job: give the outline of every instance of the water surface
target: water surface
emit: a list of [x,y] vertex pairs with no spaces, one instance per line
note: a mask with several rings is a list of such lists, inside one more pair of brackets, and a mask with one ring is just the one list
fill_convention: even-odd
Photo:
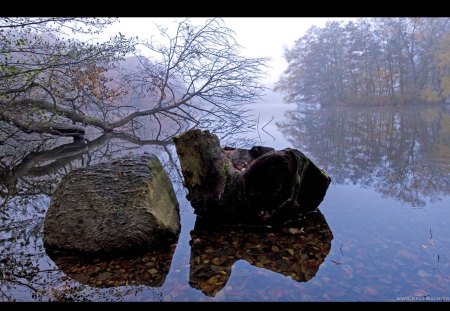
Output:
[[363,107],[320,108],[313,106],[286,105],[276,102],[254,105],[255,115],[259,115],[258,131],[247,135],[259,144],[281,149],[288,147],[299,148],[331,176],[332,182],[314,223],[280,233],[223,231],[207,232],[195,225],[195,217],[179,181],[181,177],[174,171],[170,171],[181,207],[182,230],[177,244],[162,254],[145,254],[138,258],[85,263],[55,262],[46,254],[42,241],[43,217],[59,179],[72,169],[131,153],[156,152],[165,162],[169,161],[167,150],[174,156],[172,146],[137,145],[116,137],[92,139],[86,148],[71,144],[70,140],[42,146],[30,144],[11,147],[3,146],[2,158],[11,160],[10,166],[15,166],[14,175],[3,176],[0,235],[0,301],[47,301],[51,300],[98,301],[350,301],[450,300],[450,108],[445,106]]

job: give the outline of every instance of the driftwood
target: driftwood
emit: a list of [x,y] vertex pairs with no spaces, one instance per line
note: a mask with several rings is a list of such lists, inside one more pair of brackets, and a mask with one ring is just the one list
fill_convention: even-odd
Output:
[[300,151],[288,148],[277,152],[272,148],[259,146],[255,146],[249,150],[226,147],[221,149],[218,137],[208,131],[195,130],[189,131],[174,139],[175,144],[184,177],[185,186],[188,190],[187,197],[198,216],[206,218],[212,223],[231,225],[241,224],[248,225],[283,225],[297,219],[299,216],[315,210],[323,199],[331,179]]

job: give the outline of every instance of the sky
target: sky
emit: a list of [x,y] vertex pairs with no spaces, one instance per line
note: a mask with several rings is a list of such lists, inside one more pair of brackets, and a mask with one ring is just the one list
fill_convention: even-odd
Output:
[[[285,47],[292,47],[295,41],[306,33],[307,30],[313,25],[324,26],[327,21],[334,20],[351,20],[343,18],[223,18],[225,25],[235,31],[237,42],[243,47],[242,54],[249,57],[270,57],[269,66],[268,77],[264,84],[270,87],[277,81],[281,73],[287,68],[287,64],[284,60],[283,53]],[[120,18],[118,23],[106,29],[103,35],[109,37],[115,35],[119,32],[127,36],[137,36],[141,39],[150,38],[151,35],[157,33],[154,23],[162,25],[166,27],[174,27],[175,18]],[[195,24],[204,22],[205,18],[192,18],[191,21]]]

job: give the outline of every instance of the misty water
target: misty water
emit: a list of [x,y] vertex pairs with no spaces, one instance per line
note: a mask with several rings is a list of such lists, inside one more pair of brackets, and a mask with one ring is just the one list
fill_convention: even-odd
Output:
[[[255,115],[259,117],[258,130],[245,136],[258,144],[281,149],[288,147],[300,149],[329,174],[332,182],[317,214],[300,232],[260,233],[231,230],[208,232],[195,229],[195,216],[175,171],[170,171],[180,206],[182,228],[178,243],[159,253],[148,253],[136,258],[117,258],[109,261],[83,262],[70,261],[54,262],[47,254],[42,243],[43,217],[51,199],[51,194],[61,177],[73,169],[128,154],[157,153],[163,161],[167,160],[167,149],[174,155],[172,146],[136,145],[113,136],[91,139],[87,148],[68,141],[64,150],[55,145],[17,145],[16,175],[2,182],[3,200],[0,230],[0,301],[47,301],[51,300],[96,301],[407,301],[450,301],[450,147],[450,106],[360,107],[323,108],[310,105],[291,105],[268,101],[251,107]],[[15,197],[5,195],[10,189],[4,185],[16,183]],[[32,146],[35,152],[29,156]]]

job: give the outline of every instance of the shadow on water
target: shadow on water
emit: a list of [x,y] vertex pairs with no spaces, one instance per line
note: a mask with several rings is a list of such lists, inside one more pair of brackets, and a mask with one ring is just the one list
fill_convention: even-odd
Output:
[[200,290],[208,296],[215,296],[226,284],[232,273],[232,267],[235,262],[241,259],[257,267],[266,269],[289,277],[298,282],[305,282],[313,278],[330,251],[333,235],[322,213],[318,211],[308,214],[303,221],[289,228],[277,229],[251,229],[247,228],[217,229],[209,227],[198,218],[194,229],[191,233],[191,250],[189,283],[192,287]]
[[328,172],[335,184],[358,184],[375,190],[388,197],[392,197],[413,206],[424,206],[429,201],[434,201],[450,193],[450,122],[450,115],[443,106],[429,106],[383,107],[328,107],[320,108],[313,106],[298,106],[297,110],[286,111],[286,121],[277,123],[278,127],[293,146],[302,150]]

